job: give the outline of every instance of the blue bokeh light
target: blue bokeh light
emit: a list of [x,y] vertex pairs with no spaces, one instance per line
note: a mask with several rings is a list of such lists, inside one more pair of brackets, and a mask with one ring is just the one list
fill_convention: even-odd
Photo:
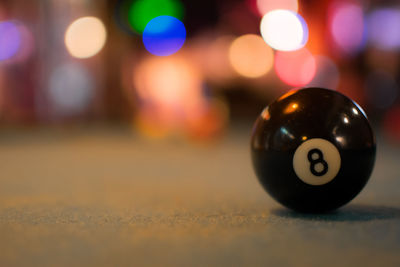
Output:
[[146,26],[143,33],[143,42],[147,50],[151,53],[157,56],[167,56],[176,53],[183,45],[185,41],[186,37],[186,30],[184,24],[178,19],[174,17],[170,16],[160,16],[151,20]]

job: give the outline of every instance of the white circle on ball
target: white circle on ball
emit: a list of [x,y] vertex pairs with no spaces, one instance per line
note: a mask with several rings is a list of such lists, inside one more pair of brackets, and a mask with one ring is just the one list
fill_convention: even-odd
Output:
[[333,180],[337,175],[340,169],[341,163],[341,158],[338,149],[330,142],[324,139],[318,138],[313,138],[302,143],[296,150],[293,157],[293,167],[298,178],[307,184],[317,186],[326,184]]

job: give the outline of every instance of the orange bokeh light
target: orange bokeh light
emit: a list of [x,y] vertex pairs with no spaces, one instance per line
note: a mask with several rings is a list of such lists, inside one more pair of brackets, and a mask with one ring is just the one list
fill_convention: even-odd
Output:
[[266,74],[272,68],[273,62],[273,52],[271,48],[266,44],[260,36],[253,34],[246,34],[235,39],[232,43],[229,50],[229,58],[232,66],[236,72],[243,76],[250,78],[257,78],[262,76]]
[[285,52],[278,51],[275,55],[275,62],[274,66],[276,73],[281,80],[286,83],[292,86],[303,86],[309,83],[313,78],[316,72],[316,61],[314,57],[306,48],[303,48],[295,51]]
[[218,135],[226,125],[227,116],[221,110],[220,105],[214,105],[207,96],[205,96],[204,89],[203,78],[195,64],[186,56],[180,55],[174,55],[167,57],[155,57],[153,56],[145,58],[134,70],[133,81],[138,104],[138,108],[134,123],[137,129],[143,134],[148,137],[155,138],[162,138],[175,135],[187,135],[194,139],[212,139]]
[[182,57],[177,56],[173,57],[150,57],[143,61],[134,71],[134,85],[141,102],[160,107],[168,107],[172,112],[181,113],[181,110],[188,110],[192,109],[201,103],[202,99],[202,78],[196,67]]

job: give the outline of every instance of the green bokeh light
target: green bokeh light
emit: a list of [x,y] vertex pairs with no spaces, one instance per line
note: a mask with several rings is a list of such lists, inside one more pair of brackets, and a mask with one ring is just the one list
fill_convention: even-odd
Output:
[[149,21],[156,17],[160,16],[165,15],[171,16],[180,19],[182,19],[184,11],[181,3],[177,0],[135,0],[132,4],[129,10],[129,22],[131,26],[135,31],[142,34],[144,30]]

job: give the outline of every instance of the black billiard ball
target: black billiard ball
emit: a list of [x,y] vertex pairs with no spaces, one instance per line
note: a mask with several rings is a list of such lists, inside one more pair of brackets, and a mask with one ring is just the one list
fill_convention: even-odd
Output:
[[302,212],[317,213],[336,209],[352,200],[362,189],[369,179],[375,161],[376,147],[375,137],[369,122],[364,112],[359,105],[347,97],[335,91],[321,88],[306,88],[291,91],[278,99],[264,109],[256,121],[253,129],[251,141],[251,153],[253,165],[257,176],[264,189],[278,202],[291,209]]

